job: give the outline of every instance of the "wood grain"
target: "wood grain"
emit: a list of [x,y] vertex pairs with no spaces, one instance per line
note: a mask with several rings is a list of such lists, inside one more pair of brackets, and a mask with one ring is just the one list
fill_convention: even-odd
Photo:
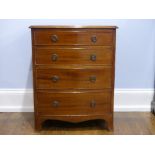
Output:
[[12,113],[6,112],[8,113],[2,113],[1,111],[0,116],[0,135],[155,135],[155,116],[152,114],[148,112],[115,112],[114,115],[114,127],[113,131],[109,131],[105,128],[106,124],[104,121],[100,120],[94,120],[78,123],[70,123],[62,121],[50,120],[46,121],[43,123],[43,127],[41,131],[38,131],[34,130],[34,114],[32,113]]
[[[53,119],[61,121],[76,122],[92,120],[96,119],[106,121],[107,127],[109,129],[113,129],[113,109],[115,64],[115,50],[116,26],[100,26],[80,27],[46,26],[31,26],[32,40],[33,71],[34,104],[35,129],[40,130],[44,121]],[[90,101],[94,95],[95,100],[96,100],[94,109],[90,108]],[[61,100],[61,106],[50,107],[50,103],[54,101],[54,105],[58,105],[57,100]],[[55,97],[58,97],[55,103]]]
[[[56,30],[50,29],[35,29],[34,32],[34,40],[33,44],[36,45],[73,45],[90,45],[94,46],[99,45],[105,46],[112,45],[113,39],[113,35],[112,30],[100,30],[94,29],[96,30],[91,30],[87,29],[83,30],[79,29],[81,30],[75,29],[77,30],[72,30],[54,29]],[[55,36],[59,39],[57,41],[53,42],[51,38],[53,37],[51,36]],[[94,42],[90,39],[93,37],[96,37],[96,42]]]
[[41,115],[62,115],[60,116],[67,115],[74,115],[72,116],[79,115],[101,115],[112,112],[110,110],[110,108],[109,104],[111,97],[111,91],[85,92],[73,93],[75,92],[70,93],[64,92],[60,93],[43,92],[43,91],[37,93],[38,107],[38,113]]
[[[68,64],[89,65],[112,65],[113,57],[113,48],[110,46],[83,46],[74,47],[72,46],[68,47],[64,46],[42,46],[38,47],[38,46],[34,49],[35,51],[36,58],[35,63],[37,65],[48,65],[55,64],[53,65],[66,64],[64,65]],[[57,59],[56,60],[52,60],[52,58],[56,55],[57,55]],[[93,61],[91,58],[93,56],[97,57],[95,58],[97,59]]]
[[[98,89],[111,88],[112,83],[111,82],[112,78],[111,71],[111,67],[104,67],[101,69],[44,69],[37,69],[36,72],[36,88],[39,89]],[[59,78],[57,81],[52,80],[55,76]],[[93,78],[92,80],[90,79],[94,77],[97,79],[93,81]]]

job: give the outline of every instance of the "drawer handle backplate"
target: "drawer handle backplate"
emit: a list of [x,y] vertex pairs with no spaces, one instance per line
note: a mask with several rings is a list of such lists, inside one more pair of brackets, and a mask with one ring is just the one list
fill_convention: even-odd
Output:
[[56,100],[52,102],[52,106],[54,107],[58,107],[60,103],[58,102],[60,101],[56,101]]
[[56,35],[52,35],[51,38],[52,42],[57,42],[58,40],[58,36]]
[[56,75],[54,76],[50,79],[54,82],[56,82],[60,79],[59,76]]
[[56,54],[52,54],[51,59],[53,61],[57,61],[58,59],[58,55]]
[[91,55],[90,56],[90,60],[92,61],[96,61],[96,56],[97,55],[93,54]]
[[95,108],[96,106],[96,101],[94,100],[92,100],[90,104],[91,109],[92,108]]
[[89,79],[90,82],[95,82],[96,80],[96,76],[90,76]]
[[96,36],[92,36],[91,39],[92,42],[95,43],[97,42],[97,37]]

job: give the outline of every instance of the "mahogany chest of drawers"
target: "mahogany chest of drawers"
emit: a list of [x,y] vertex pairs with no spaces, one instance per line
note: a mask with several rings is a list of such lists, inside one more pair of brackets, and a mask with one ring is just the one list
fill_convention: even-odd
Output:
[[32,45],[33,67],[34,100],[35,122],[35,128],[40,131],[42,122],[48,119],[60,120],[62,121],[77,122],[100,119],[106,121],[109,129],[113,129],[113,109],[114,87],[115,61],[115,46],[116,26],[76,26],[78,27],[70,26],[30,26],[32,34]]

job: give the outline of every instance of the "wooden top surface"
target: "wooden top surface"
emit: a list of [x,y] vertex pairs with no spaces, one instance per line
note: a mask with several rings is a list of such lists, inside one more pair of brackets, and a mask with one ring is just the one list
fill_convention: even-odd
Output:
[[97,25],[99,26],[95,25],[84,25],[86,26],[82,25],[84,26],[80,25],[32,25],[28,28],[36,29],[34,28],[44,28],[42,29],[51,28],[65,28],[63,29],[68,28],[76,28],[74,29],[79,28],[89,28],[93,29],[94,27],[94,29],[98,28],[105,29],[116,29],[119,27],[115,26],[107,26]]

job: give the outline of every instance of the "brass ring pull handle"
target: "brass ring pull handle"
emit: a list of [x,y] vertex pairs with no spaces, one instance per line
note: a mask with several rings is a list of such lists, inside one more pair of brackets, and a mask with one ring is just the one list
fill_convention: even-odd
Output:
[[59,76],[55,76],[57,75],[54,76],[50,79],[54,82],[56,82],[60,79]]
[[95,82],[96,80],[96,76],[90,76],[89,79],[90,82]]
[[90,56],[90,60],[92,61],[96,61],[96,56],[97,55],[93,54],[91,55]]
[[58,59],[58,55],[56,54],[52,54],[51,59],[53,61],[57,61]]
[[52,102],[52,106],[54,107],[58,107],[60,103],[58,102],[60,101],[56,101],[56,100]]
[[97,37],[96,36],[92,36],[91,39],[92,42],[95,43],[97,42]]
[[58,40],[58,36],[56,35],[52,35],[51,38],[52,42],[57,42]]
[[91,109],[92,108],[95,108],[96,106],[96,101],[94,100],[92,100],[90,104]]

